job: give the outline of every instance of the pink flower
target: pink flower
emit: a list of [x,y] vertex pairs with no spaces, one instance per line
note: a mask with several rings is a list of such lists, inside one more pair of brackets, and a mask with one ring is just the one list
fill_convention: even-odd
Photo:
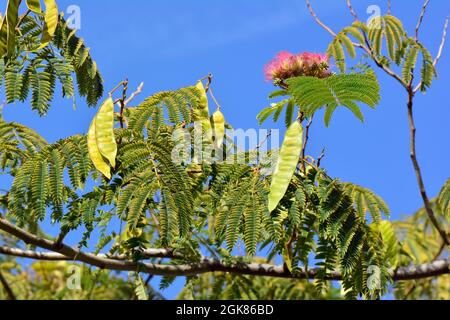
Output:
[[281,82],[292,77],[305,76],[309,76],[321,78],[325,78],[331,75],[329,68],[329,60],[328,55],[311,53],[308,52],[295,55],[285,51],[278,53],[276,57],[266,65],[264,70],[267,81],[274,81]]

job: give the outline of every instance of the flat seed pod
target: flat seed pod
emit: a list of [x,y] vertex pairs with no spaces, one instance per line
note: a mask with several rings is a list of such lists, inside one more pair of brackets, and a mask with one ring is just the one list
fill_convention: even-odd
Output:
[[271,183],[269,197],[268,206],[270,212],[274,210],[287,191],[290,182],[298,164],[302,147],[303,135],[303,129],[301,125],[298,121],[296,121],[290,125],[286,133],[280,152]]
[[207,95],[206,91],[202,82],[200,80],[195,87],[200,91],[201,95],[200,100],[198,105],[194,107],[193,111],[193,115],[194,121],[200,121],[205,119],[209,119],[209,107]]
[[216,148],[221,148],[223,143],[225,132],[225,118],[221,111],[218,109],[213,115],[211,120],[215,138],[215,144]]
[[208,99],[206,91],[202,82],[200,80],[195,87],[201,92],[201,96],[199,102],[199,104],[193,107],[193,118],[195,122],[200,122],[202,126],[202,130],[205,134],[206,140],[210,142],[212,141],[212,128],[210,120]]
[[95,167],[99,171],[109,179],[111,178],[110,167],[101,154],[97,145],[96,132],[96,118],[92,122],[88,132],[87,141],[89,156]]
[[96,122],[96,133],[97,145],[100,152],[109,162],[114,169],[116,162],[117,149],[117,145],[114,134],[114,104],[113,100],[110,96],[102,105],[100,109],[95,118]]

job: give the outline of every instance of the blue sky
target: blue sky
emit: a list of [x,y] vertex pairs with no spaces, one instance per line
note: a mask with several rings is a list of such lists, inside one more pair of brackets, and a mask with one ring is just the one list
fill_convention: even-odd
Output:
[[[81,29],[79,33],[90,47],[105,80],[105,86],[108,91],[124,78],[129,78],[133,89],[142,81],[146,84],[141,99],[156,92],[194,84],[200,78],[211,72],[214,76],[213,88],[228,121],[236,128],[257,128],[256,114],[269,104],[267,96],[273,89],[271,84],[264,81],[263,67],[279,50],[324,52],[331,39],[327,33],[313,22],[302,0],[197,0],[193,1],[117,0],[99,1],[77,0],[59,0],[60,11],[74,4],[81,8]],[[327,152],[323,164],[332,176],[357,183],[372,189],[386,200],[392,211],[393,219],[421,208],[421,201],[409,157],[408,127],[405,94],[396,82],[380,74],[382,89],[382,101],[375,111],[364,107],[365,121],[364,125],[345,109],[338,109],[329,128],[325,128],[322,121],[316,121],[312,129],[310,154],[316,157],[324,146]],[[445,52],[438,67],[439,79],[427,94],[417,96],[416,109],[419,159],[422,165],[426,185],[431,196],[435,196],[450,174],[449,121],[450,117],[450,46]],[[46,117],[40,118],[26,105],[19,104],[5,106],[4,113],[5,120],[21,122],[34,128],[50,141],[78,133],[85,133],[96,110],[87,107],[82,99],[77,99],[77,111],[72,110],[72,102],[58,97],[54,101],[52,109]],[[437,51],[445,18],[450,12],[449,0],[433,0],[430,5],[420,37],[434,55]],[[329,0],[311,1],[320,17],[336,31],[352,22],[344,1]],[[393,1],[393,13],[404,21],[408,30],[413,31],[423,0]],[[387,1],[357,0],[355,7],[362,19],[367,19],[366,9],[370,5],[379,5],[384,13]],[[282,122],[275,124],[267,122],[265,128],[283,128]],[[174,288],[167,295],[173,295]]]

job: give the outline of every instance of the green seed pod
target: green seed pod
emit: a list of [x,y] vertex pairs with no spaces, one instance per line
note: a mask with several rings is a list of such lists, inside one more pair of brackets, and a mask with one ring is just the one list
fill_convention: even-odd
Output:
[[293,175],[294,175],[299,159],[302,147],[303,135],[303,129],[301,125],[298,121],[295,121],[287,130],[283,144],[281,148],[276,167],[272,178],[272,182],[270,187],[269,202],[269,210],[272,211],[278,206],[278,204],[285,194],[287,190]]

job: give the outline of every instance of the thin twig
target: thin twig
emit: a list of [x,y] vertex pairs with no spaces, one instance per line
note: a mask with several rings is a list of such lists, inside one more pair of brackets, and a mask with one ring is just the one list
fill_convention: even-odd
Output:
[[426,11],[428,6],[430,2],[430,0],[425,0],[424,4],[423,4],[419,18],[415,31],[415,37],[416,41],[418,40],[419,36],[420,27],[421,27]]
[[305,161],[302,161],[305,159],[307,144],[308,146],[309,138],[310,128],[313,122],[313,118],[314,116],[312,115],[309,120],[306,126],[305,133],[305,137],[302,148],[301,155],[301,167],[303,172],[307,171],[306,170],[306,166]]
[[346,2],[352,16],[354,17],[355,21],[359,21],[359,20],[358,16],[351,3],[351,0],[347,0]]
[[315,13],[309,0],[305,0],[310,13],[317,23],[335,37],[338,35],[329,27],[322,22],[318,17],[316,13]]
[[18,29],[21,25],[25,19],[31,12],[30,8],[29,10],[28,8],[24,15],[21,16],[17,24],[16,29]]
[[266,135],[266,136],[259,144],[256,148],[256,150],[260,150],[266,141],[270,138],[272,134],[272,130],[269,130],[267,134]]
[[[437,64],[438,64],[441,57],[442,56],[446,41],[448,28],[449,22],[449,17],[447,17],[444,24],[443,32],[442,36],[441,41],[437,55],[433,62],[433,65],[436,69]],[[414,93],[418,92],[420,89],[422,85],[422,81],[421,81],[414,90]]]
[[123,83],[122,94],[122,96],[119,101],[120,109],[119,113],[119,117],[120,127],[123,128],[124,128],[124,114],[125,106],[125,101],[127,97],[128,83],[129,83],[127,78]]
[[129,98],[125,101],[125,107],[127,107],[130,102],[138,95],[141,93],[144,85],[144,82],[141,82],[141,83],[138,87],[135,92],[133,92]]
[[126,81],[122,81],[112,89],[109,93],[110,96],[117,90],[126,83],[124,82]]
[[209,88],[209,92],[214,102],[218,108],[219,111],[221,108],[221,107],[214,95],[212,90],[210,86]]
[[[352,42],[354,46],[363,49],[373,60],[377,66],[385,71],[389,75],[395,79],[407,89],[408,84],[403,80],[401,76],[397,74],[387,66],[380,61],[376,56],[373,51],[367,38],[367,36],[365,33],[366,42],[366,46],[359,43]],[[329,27],[322,22],[314,11],[309,0],[305,0],[308,7],[309,11],[316,22],[333,36],[336,37],[336,33]]]
[[322,149],[321,153],[318,158],[317,161],[317,167],[320,167],[322,159],[324,158],[325,154],[325,149],[326,148]]
[[206,79],[207,81],[207,83],[205,87],[205,92],[208,92],[210,88],[210,86],[212,82],[213,75],[211,73],[201,79],[199,80],[202,81]]
[[387,0],[387,4],[388,8],[387,13],[389,15],[391,15],[391,0]]

